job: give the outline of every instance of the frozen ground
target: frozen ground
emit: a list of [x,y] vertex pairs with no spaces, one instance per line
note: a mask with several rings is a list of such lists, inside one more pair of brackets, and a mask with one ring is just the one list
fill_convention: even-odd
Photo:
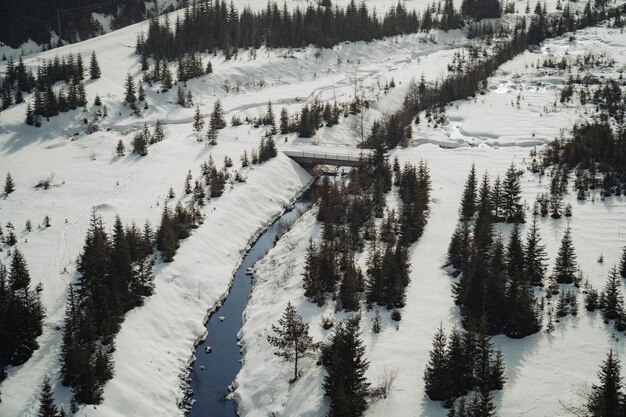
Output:
[[[443,270],[448,242],[456,224],[458,204],[467,173],[474,161],[479,173],[488,171],[492,179],[503,174],[512,162],[522,169],[527,165],[529,148],[549,141],[571,125],[584,110],[574,105],[552,107],[556,96],[564,82],[563,76],[549,75],[530,66],[550,54],[557,56],[605,52],[616,59],[616,66],[603,75],[617,76],[616,72],[624,69],[625,36],[616,30],[591,29],[578,34],[575,43],[564,38],[548,42],[539,53],[527,53],[504,65],[490,81],[489,93],[474,100],[455,103],[446,110],[451,122],[440,128],[424,127],[414,130],[413,147],[393,151],[400,161],[428,160],[433,180],[431,215],[424,236],[411,248],[412,262],[411,282],[407,291],[407,302],[398,329],[383,307],[383,332],[374,335],[370,330],[374,311],[364,312],[361,325],[370,367],[367,377],[375,386],[385,369],[397,370],[399,376],[389,398],[371,403],[365,416],[445,416],[448,412],[425,396],[422,378],[434,334],[440,322],[448,330],[460,321],[451,293],[452,280]],[[270,326],[277,321],[288,301],[298,306],[298,312],[309,322],[314,340],[321,341],[331,332],[321,329],[322,316],[339,321],[345,317],[345,313],[335,313],[332,302],[321,309],[306,300],[303,294],[301,275],[307,243],[303,236],[319,237],[319,226],[315,222],[315,213],[307,213],[256,268],[254,289],[246,314],[247,320],[242,331],[246,363],[238,378],[237,397],[243,416],[289,415],[322,416],[328,406],[321,385],[324,372],[313,360],[304,363],[302,380],[289,385],[292,368],[273,355],[266,338]],[[595,381],[596,370],[610,347],[623,357],[626,353],[622,335],[603,323],[600,313],[588,313],[582,308],[577,318],[564,318],[550,335],[544,331],[521,340],[498,336],[493,339],[504,352],[508,381],[503,390],[494,396],[500,416],[570,416],[562,404],[579,406],[585,386]],[[570,220],[539,219],[541,234],[550,256],[550,272],[565,228],[571,226],[579,262],[585,276],[596,289],[603,287],[610,268],[617,263],[626,239],[626,202],[624,197],[582,202],[569,195],[574,215]],[[522,178],[525,199],[531,208],[537,193],[546,191],[546,184],[528,172]],[[511,226],[501,226],[500,231],[506,240]],[[518,94],[522,95],[521,106],[512,105]],[[606,261],[602,264],[596,262],[601,253]]]
[[[193,110],[175,105],[175,90],[158,94],[155,87],[146,91],[149,107],[139,119],[131,116],[128,108],[121,106],[125,73],[139,78],[139,64],[133,52],[136,35],[148,25],[141,23],[94,39],[25,58],[27,65],[59,55],[82,52],[85,59],[95,49],[104,73],[102,79],[85,82],[90,104],[98,93],[109,110],[100,132],[85,136],[82,122],[96,110],[93,106],[56,117],[39,129],[24,126],[25,103],[0,114],[0,179],[10,170],[18,190],[0,202],[0,224],[13,223],[18,231],[20,245],[30,268],[33,284],[41,282],[47,315],[39,349],[25,365],[10,369],[1,387],[0,416],[36,416],[37,387],[45,375],[58,376],[58,357],[67,286],[76,278],[74,261],[81,250],[92,207],[98,209],[109,227],[116,213],[125,221],[157,223],[170,185],[183,202],[183,182],[189,168],[197,178],[200,164],[211,155],[220,167],[226,154],[238,165],[238,156],[256,146],[264,131],[246,125],[222,130],[215,148],[197,143],[191,125]],[[489,93],[472,101],[456,103],[446,110],[451,122],[439,128],[415,129],[411,148],[395,151],[401,160],[427,159],[433,175],[432,215],[423,238],[412,249],[412,281],[398,331],[385,313],[384,330],[375,339],[369,330],[372,311],[363,315],[364,333],[373,384],[385,368],[400,370],[392,396],[371,405],[366,415],[445,415],[440,406],[425,399],[421,377],[432,337],[440,321],[448,328],[458,321],[450,293],[451,280],[440,268],[455,221],[461,187],[472,160],[492,174],[502,173],[512,161],[522,164],[531,145],[549,141],[576,118],[577,107],[551,108],[563,78],[541,75],[529,65],[544,55],[604,48],[616,57],[620,69],[624,64],[624,35],[614,30],[592,29],[580,34],[572,45],[566,38],[553,40],[538,53],[527,53],[502,68],[490,82]],[[156,293],[141,307],[129,312],[116,341],[115,376],[106,386],[104,404],[81,409],[79,416],[181,415],[175,404],[182,395],[178,378],[188,362],[194,340],[202,335],[204,317],[223,293],[249,239],[288,203],[311,178],[289,159],[281,155],[267,164],[243,171],[248,183],[235,185],[205,208],[206,222],[183,243],[172,265],[156,265]],[[460,32],[395,37],[371,43],[342,44],[328,51],[311,47],[298,50],[258,51],[256,60],[243,50],[235,60],[225,61],[221,55],[211,58],[215,74],[186,83],[205,115],[221,97],[227,116],[259,117],[270,99],[277,115],[284,105],[293,113],[312,100],[350,102],[356,89],[374,102],[367,114],[368,123],[400,105],[408,82],[422,74],[430,81],[446,75],[446,65],[467,41]],[[290,366],[278,364],[265,343],[265,330],[279,317],[288,299],[297,304],[318,340],[324,335],[319,325],[322,315],[333,315],[332,307],[322,311],[302,298],[300,277],[304,237],[317,233],[312,214],[307,214],[261,265],[242,334],[246,348],[245,365],[237,383],[242,415],[266,416],[271,410],[283,415],[320,416],[324,413],[320,369],[308,362],[304,379],[291,388],[287,383]],[[557,401],[572,401],[578,385],[593,378],[597,366],[611,342],[612,333],[596,315],[581,314],[578,319],[565,319],[552,335],[540,334],[519,341],[497,338],[505,353],[509,383],[496,397],[501,415],[556,415],[562,411]],[[621,222],[625,209],[622,199],[574,204],[573,232],[583,270],[595,286],[600,288],[626,237]],[[166,122],[167,140],[150,147],[148,157],[114,157],[114,147],[121,138],[129,148],[132,136],[146,122],[152,126],[158,118]],[[313,140],[280,137],[279,148],[315,143],[331,148],[359,143],[353,116],[333,128],[321,128]],[[566,221],[544,220],[541,231],[551,253],[555,251]],[[529,203],[543,186],[528,174],[523,179]],[[53,227],[24,232],[26,219],[38,225],[48,213]],[[54,395],[62,405],[68,404],[69,391],[57,384]],[[52,178],[54,186],[47,191],[32,188],[43,178]],[[381,86],[393,78],[397,86],[385,94]],[[382,12],[389,1],[367,2]],[[406,4],[422,11],[426,2],[413,1]],[[604,266],[594,262],[601,252],[606,258]],[[521,91],[521,106],[511,105]],[[7,263],[6,251],[0,254],[0,261]],[[433,144],[460,147],[446,150]]]

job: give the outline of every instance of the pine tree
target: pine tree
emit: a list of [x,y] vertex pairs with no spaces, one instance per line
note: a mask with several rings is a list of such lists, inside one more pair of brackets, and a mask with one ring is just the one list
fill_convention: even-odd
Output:
[[213,72],[212,62],[211,64],[210,60],[207,64],[206,69],[206,74],[212,74]]
[[524,247],[524,269],[527,276],[530,280],[531,285],[536,286],[543,286],[543,281],[547,267],[546,264],[547,258],[545,246],[540,243],[541,239],[537,225],[537,220],[534,219],[527,233],[526,240]]
[[27,103],[26,114],[26,121],[25,119],[26,124],[30,125],[31,126],[35,124],[36,118],[35,114],[30,103],[30,102]]
[[134,153],[140,156],[146,156],[148,153],[148,142],[146,138],[142,132],[139,132],[134,136],[132,146],[133,144],[133,153]]
[[501,221],[502,214],[500,210],[502,206],[502,201],[503,195],[502,188],[502,184],[501,180],[499,176],[497,176],[490,191],[489,202],[490,200],[491,211],[495,222]]
[[184,187],[184,193],[188,195],[192,193],[191,182],[192,178],[193,178],[191,170],[189,170],[185,180]]
[[125,146],[122,140],[120,139],[116,147],[116,156],[121,157],[123,157],[125,154]]
[[101,77],[101,71],[97,58],[95,51],[93,51],[91,55],[90,64],[90,78],[93,79],[97,79]]
[[194,131],[198,133],[201,132],[204,126],[204,119],[201,113],[198,105],[197,104],[196,109],[194,115],[193,123],[193,127]]
[[49,377],[45,376],[42,384],[40,393],[39,402],[39,406],[38,417],[61,417],[64,415],[59,410],[54,402],[52,390],[50,383]]
[[577,271],[576,254],[575,256],[571,233],[571,229],[568,227],[563,236],[556,260],[553,274],[557,283],[564,284],[569,284],[574,283]]
[[165,92],[169,91],[172,87],[173,83],[173,79],[171,71],[168,65],[164,63],[161,76],[162,86],[162,91]]
[[331,400],[327,417],[361,417],[367,405],[368,383],[365,376],[369,363],[364,357],[365,349],[360,338],[359,327],[360,315],[355,315],[337,326],[329,344],[323,348],[322,357],[322,362],[327,371],[327,375],[324,379],[324,387],[326,395]]
[[268,342],[277,349],[274,354],[287,362],[294,362],[294,378],[289,382],[295,382],[298,378],[298,363],[301,358],[312,355],[319,346],[313,341],[308,332],[309,326],[302,321],[302,317],[298,315],[294,306],[289,301],[281,318],[278,322],[278,326],[273,324],[271,329],[276,336],[268,335]]
[[372,328],[372,332],[375,333],[380,333],[381,329],[381,316],[378,310],[376,310],[375,314],[372,320],[373,321]]
[[614,266],[610,272],[604,289],[600,296],[600,304],[603,310],[603,317],[608,320],[618,318],[621,314],[623,310],[623,297],[621,291],[621,283],[618,276],[617,270]]
[[464,221],[470,220],[474,215],[476,211],[477,191],[477,183],[475,166],[473,163],[466,181],[461,201],[461,205],[459,209],[459,215],[461,220]]
[[599,385],[593,384],[584,407],[589,412],[588,416],[599,417],[619,417],[624,415],[625,409],[625,401],[621,375],[620,362],[611,349],[607,355],[598,372]]
[[138,89],[138,94],[137,99],[140,101],[144,101],[145,99],[145,91],[141,82],[137,82],[138,86],[137,91]]
[[209,125],[211,130],[215,131],[220,130],[226,127],[226,121],[224,117],[224,113],[221,102],[218,98],[215,103],[211,114],[210,121]]
[[281,108],[280,121],[280,132],[281,134],[285,134],[289,133],[289,116],[286,107]]
[[160,142],[165,139],[165,133],[162,122],[159,118],[156,123],[154,129],[154,133],[151,138],[151,143],[156,143]]
[[135,88],[135,84],[132,77],[128,72],[125,84],[125,102],[126,102],[132,105],[136,102]]
[[626,246],[624,246],[624,248],[622,251],[622,257],[620,258],[619,265],[619,272],[622,277],[622,278],[626,278]]
[[0,348],[0,359],[5,359],[9,365],[20,365],[25,363],[39,346],[36,338],[42,334],[42,323],[44,312],[39,296],[40,287],[34,291],[30,288],[30,274],[25,260],[20,251],[16,248],[11,259],[11,263],[7,278],[5,308],[6,313],[4,318],[9,325],[8,329],[3,329],[3,342]]
[[178,104],[183,107],[186,107],[186,103],[185,92],[181,84],[179,84],[177,90],[177,104]]
[[270,134],[274,135],[278,132],[277,131],[276,123],[271,101],[269,101],[268,104],[267,109],[267,113],[264,122],[265,125],[267,125],[271,126]]
[[178,240],[171,211],[167,205],[165,205],[163,210],[160,227],[159,227],[157,235],[157,249],[160,250],[164,262],[171,262],[178,248]]
[[433,345],[432,349],[429,353],[429,359],[425,369],[424,375],[425,391],[431,400],[436,401],[442,401],[450,398],[448,364],[446,346],[446,337],[441,324],[433,339]]
[[7,196],[13,192],[15,191],[15,185],[14,181],[10,172],[8,172],[5,179],[4,191]]
[[503,216],[506,221],[511,223],[514,222],[518,222],[522,223],[524,219],[523,207],[520,203],[521,197],[521,187],[518,173],[516,172],[514,164],[511,164],[507,170],[502,184]]

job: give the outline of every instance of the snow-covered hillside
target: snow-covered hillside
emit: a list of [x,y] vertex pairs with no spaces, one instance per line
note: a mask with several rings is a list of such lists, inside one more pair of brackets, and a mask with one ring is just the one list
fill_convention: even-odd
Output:
[[[617,77],[626,65],[624,54],[626,39],[621,31],[594,28],[577,33],[575,42],[564,38],[547,41],[537,53],[528,52],[504,65],[489,82],[489,93],[472,100],[453,103],[446,110],[450,122],[437,128],[421,127],[414,130],[412,147],[394,151],[400,162],[428,160],[433,180],[431,215],[425,233],[411,250],[412,270],[405,308],[400,323],[391,320],[386,308],[377,307],[362,314],[361,327],[370,367],[366,376],[373,385],[378,384],[386,370],[397,371],[398,376],[391,396],[371,403],[365,416],[445,416],[448,411],[426,397],[422,378],[433,337],[440,323],[448,330],[461,322],[452,297],[452,280],[443,268],[465,179],[473,162],[480,174],[487,171],[491,177],[502,176],[511,163],[526,170],[531,148],[551,141],[583,115],[580,106],[559,104],[558,93],[567,79],[535,68],[538,60],[549,56],[573,58],[587,53],[606,54],[616,60],[615,67],[596,72],[597,76]],[[245,360],[235,393],[243,416],[287,415],[322,416],[328,406],[322,387],[324,370],[312,360],[304,363],[301,381],[289,384],[292,368],[275,357],[266,339],[272,323],[276,323],[288,302],[297,306],[298,312],[309,324],[315,341],[324,340],[333,330],[322,330],[322,318],[333,318],[337,323],[347,316],[344,312],[336,313],[332,302],[321,308],[306,299],[302,285],[305,252],[308,244],[301,236],[321,237],[314,213],[307,213],[256,268],[255,288],[246,312],[246,322],[242,331]],[[602,314],[583,311],[578,317],[561,319],[553,333],[541,332],[518,341],[500,335],[493,340],[502,350],[506,361],[508,382],[503,390],[495,395],[498,416],[571,416],[566,407],[577,406],[582,402],[580,395],[595,379],[596,370],[607,351],[612,347],[622,358],[626,353],[622,335],[603,322]],[[539,226],[549,254],[551,271],[564,229],[571,227],[579,262],[585,278],[596,288],[603,287],[611,267],[617,264],[626,241],[626,200],[623,196],[579,202],[572,192],[566,199],[573,205],[573,217],[567,221],[540,217]],[[528,172],[522,178],[523,198],[531,208],[537,194],[546,191],[546,183]],[[376,309],[383,315],[383,331],[377,335],[370,331]],[[509,225],[498,228],[505,241],[512,229]],[[520,107],[515,103],[518,95],[522,96]],[[365,267],[366,253],[359,260]],[[597,262],[600,255],[604,256],[604,263]]]
[[[189,201],[182,188],[189,169],[197,179],[201,164],[211,156],[221,169],[225,155],[231,157],[239,170],[239,156],[257,147],[266,130],[246,125],[222,129],[216,147],[197,142],[192,127],[193,109],[176,105],[176,88],[164,94],[155,86],[146,90],[148,108],[137,118],[123,104],[125,74],[142,77],[134,50],[136,35],[148,28],[144,22],[80,43],[26,56],[25,63],[34,68],[41,60],[79,52],[86,58],[95,50],[102,68],[102,78],[85,82],[89,106],[49,119],[40,129],[24,125],[26,102],[0,113],[0,179],[10,171],[16,182],[16,191],[0,202],[0,224],[13,223],[34,284],[41,283],[46,316],[39,348],[25,365],[8,369],[7,379],[0,384],[2,417],[37,415],[39,386],[46,375],[53,377],[56,401],[67,408],[71,392],[56,382],[68,285],[77,279],[75,260],[81,251],[92,208],[97,210],[111,229],[116,213],[126,222],[157,224],[164,205]],[[626,38],[617,30],[591,28],[578,34],[572,43],[565,37],[546,42],[539,52],[528,52],[503,66],[489,82],[489,92],[475,99],[456,103],[446,109],[449,122],[436,128],[424,126],[414,129],[410,148],[393,151],[401,161],[428,160],[433,180],[432,213],[423,238],[411,248],[412,278],[399,328],[384,314],[383,331],[375,336],[368,331],[373,311],[364,313],[362,320],[367,359],[372,363],[367,376],[374,384],[385,368],[399,370],[396,384],[389,398],[372,403],[366,413],[369,417],[417,415],[430,416],[445,415],[445,410],[424,395],[422,375],[433,335],[440,322],[448,329],[460,321],[449,290],[452,281],[441,267],[455,222],[463,181],[472,162],[492,175],[502,174],[512,161],[523,168],[531,146],[548,142],[579,118],[581,109],[571,105],[553,107],[564,76],[544,74],[532,66],[540,57],[582,54],[589,50],[605,51],[616,59],[615,71],[625,67]],[[229,280],[251,238],[291,201],[312,177],[280,152],[277,159],[241,171],[248,181],[228,185],[225,194],[204,206],[205,223],[182,243],[173,263],[155,266],[155,293],[144,305],[129,312],[116,339],[115,376],[105,387],[103,404],[80,408],[80,416],[182,416],[176,404],[184,396],[179,384],[196,340],[204,334],[203,320],[227,289]],[[258,50],[255,57],[243,50],[233,59],[203,54],[203,65],[212,62],[214,74],[186,82],[205,117],[219,97],[230,123],[231,116],[260,117],[270,99],[277,114],[283,106],[293,113],[314,100],[350,102],[357,90],[373,102],[365,115],[368,124],[399,107],[411,79],[439,80],[447,74],[447,63],[469,42],[460,31],[399,36],[369,43],[341,44],[331,49]],[[288,385],[289,365],[280,364],[266,344],[265,333],[290,300],[310,323],[314,338],[319,341],[326,333],[319,325],[323,315],[343,318],[329,306],[323,310],[304,299],[300,278],[305,243],[319,232],[312,213],[307,213],[257,268],[256,285],[246,313],[247,320],[242,333],[245,361],[235,394],[243,416],[265,416],[272,412],[287,416],[322,416],[325,412],[321,368],[305,361],[304,376],[296,385]],[[594,378],[596,368],[610,345],[623,355],[626,350],[597,314],[585,314],[563,320],[552,334],[539,333],[519,341],[496,337],[506,359],[508,384],[496,397],[500,416],[565,414],[558,402],[575,403],[578,386]],[[626,240],[624,197],[578,203],[573,195],[574,216],[570,221],[582,269],[595,287],[601,287]],[[312,139],[278,136],[279,149],[313,144],[330,148],[358,144],[358,121],[354,116],[343,118],[338,126],[321,128]],[[133,135],[147,123],[151,126],[159,119],[165,122],[166,140],[150,146],[148,156],[115,156],[115,147],[120,138],[129,149]],[[541,220],[541,232],[553,256],[567,221]],[[109,113],[99,123],[101,131],[86,135],[84,122],[98,110],[91,103],[98,94]],[[523,178],[524,198],[530,202],[546,186],[527,173]],[[378,0],[367,2],[383,12],[396,1]],[[409,1],[406,6],[422,11],[430,1]],[[47,190],[33,188],[43,179],[50,179],[53,186]],[[51,220],[50,228],[37,227],[47,214]],[[397,86],[385,93],[383,86],[393,78]],[[24,230],[27,219],[36,226],[32,233]],[[265,8],[266,1],[255,1],[252,8]],[[8,253],[0,252],[0,261],[8,265]],[[516,1],[517,10],[524,11],[526,1]],[[595,262],[600,253],[607,259],[603,265]],[[166,197],[170,186],[175,192],[174,200]],[[288,2],[289,7],[304,6],[305,2]],[[0,62],[0,76],[7,70]]]

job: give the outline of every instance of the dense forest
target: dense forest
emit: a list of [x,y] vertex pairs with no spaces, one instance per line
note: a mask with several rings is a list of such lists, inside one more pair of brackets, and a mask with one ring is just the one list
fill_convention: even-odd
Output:
[[372,40],[385,36],[416,32],[420,27],[416,11],[409,11],[400,3],[391,9],[379,20],[363,1],[358,5],[353,1],[345,8],[333,7],[329,0],[316,6],[310,3],[304,11],[298,7],[293,11],[289,11],[286,6],[279,7],[277,3],[268,3],[267,8],[258,12],[253,12],[247,7],[239,12],[232,3],[228,6],[225,0],[198,2],[187,8],[182,18],[178,18],[173,24],[167,19],[163,20],[156,18],[151,19],[147,34],[138,36],[136,52],[144,56],[167,60],[173,60],[188,54],[199,52],[214,52],[222,49],[228,59],[238,48],[258,48],[263,45],[270,47],[299,47],[313,44],[322,47],[330,47],[342,41]]
[[112,16],[112,29],[120,28],[144,19],[147,11],[146,3],[150,4],[154,0],[58,0],[53,2],[45,0],[22,1],[16,0],[5,0],[2,4],[2,15],[0,27],[0,41],[14,48],[18,48],[22,44],[30,39],[39,44],[48,44],[51,48],[58,45],[51,45],[52,39],[51,32],[58,34],[60,24],[62,40],[68,42],[74,42],[104,33],[101,25],[92,18],[92,13],[99,13]]

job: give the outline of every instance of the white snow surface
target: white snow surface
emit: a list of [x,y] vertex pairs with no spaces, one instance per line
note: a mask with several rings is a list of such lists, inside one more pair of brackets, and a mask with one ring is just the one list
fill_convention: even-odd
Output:
[[[18,190],[0,202],[0,224],[14,223],[34,284],[42,282],[46,316],[39,349],[25,365],[8,369],[8,377],[1,385],[0,417],[36,416],[39,385],[46,374],[56,379],[60,371],[59,352],[67,288],[76,278],[75,260],[81,250],[92,207],[98,211],[110,228],[116,213],[126,222],[157,224],[164,204],[187,200],[182,189],[188,169],[198,178],[200,165],[211,154],[219,168],[228,154],[238,168],[238,156],[256,146],[265,129],[245,125],[222,130],[215,148],[196,142],[191,125],[193,110],[175,105],[176,87],[168,93],[157,92],[157,85],[146,90],[148,109],[137,119],[122,104],[125,73],[140,78],[139,63],[133,52],[136,35],[148,27],[144,22],[77,44],[29,56],[24,61],[29,65],[63,54],[81,52],[86,59],[94,49],[102,66],[103,78],[86,82],[89,107],[52,118],[39,129],[23,125],[26,104],[14,106],[0,114],[0,179],[10,170]],[[412,248],[412,277],[398,330],[383,310],[383,331],[375,336],[370,330],[373,311],[363,312],[363,336],[371,365],[367,376],[374,385],[384,369],[398,369],[398,378],[389,398],[371,403],[366,416],[444,416],[446,411],[424,395],[422,376],[433,334],[441,322],[447,330],[460,321],[450,293],[452,281],[442,268],[448,242],[455,225],[460,194],[471,163],[493,175],[502,174],[512,161],[522,167],[531,146],[544,144],[570,126],[583,110],[573,105],[551,107],[564,80],[560,75],[544,75],[531,66],[540,57],[605,50],[617,59],[615,71],[624,67],[625,36],[616,30],[590,29],[578,34],[574,43],[566,37],[548,42],[538,54],[529,52],[504,65],[490,81],[488,93],[474,100],[457,102],[446,109],[450,122],[440,127],[415,127],[411,148],[393,151],[401,161],[428,160],[433,179],[432,212],[424,236]],[[116,339],[115,376],[105,387],[104,403],[80,408],[79,416],[182,416],[176,405],[182,394],[179,378],[187,366],[194,342],[204,334],[203,320],[227,289],[229,281],[251,237],[280,212],[310,180],[310,175],[280,153],[278,159],[242,172],[248,182],[227,187],[225,195],[208,203],[204,224],[182,243],[173,263],[155,266],[155,294],[128,314]],[[258,50],[254,59],[246,50],[228,62],[221,56],[202,56],[205,64],[211,59],[215,74],[186,83],[205,116],[219,97],[228,116],[259,117],[271,99],[277,116],[284,105],[292,114],[312,100],[348,102],[354,97],[355,84],[372,102],[366,118],[368,123],[400,106],[408,83],[423,73],[429,82],[445,76],[447,63],[468,41],[458,32],[400,36],[369,43],[341,44],[332,49]],[[241,334],[245,354],[235,393],[242,416],[323,416],[327,406],[321,386],[324,371],[312,360],[303,362],[303,376],[295,385],[287,383],[292,368],[274,357],[264,335],[290,300],[310,323],[313,336],[317,341],[329,334],[319,326],[322,316],[343,319],[330,303],[321,309],[304,299],[300,275],[306,241],[319,233],[312,212],[307,213],[256,268],[255,283]],[[506,358],[508,383],[495,397],[500,416],[566,415],[559,402],[579,404],[576,389],[595,378],[595,370],[611,345],[623,356],[624,346],[597,313],[587,314],[582,308],[578,318],[565,318],[551,335],[541,333],[519,340],[495,337]],[[626,239],[624,196],[593,203],[572,201],[574,216],[570,221],[582,270],[595,288],[601,288]],[[279,136],[278,148],[296,148],[301,145],[340,150],[359,142],[355,119],[352,115],[333,128],[321,128],[311,140]],[[114,148],[120,138],[127,146],[145,121],[151,126],[158,118],[166,122],[167,140],[150,147],[148,157],[114,157]],[[540,220],[542,236],[552,257],[568,221]],[[102,131],[85,135],[83,119],[92,118],[94,95],[99,94],[110,115],[101,122]],[[530,203],[545,186],[527,172],[523,178],[525,198]],[[27,218],[39,225],[47,213],[53,226],[28,233],[23,230]],[[63,407],[69,404],[69,390],[56,383],[55,398]],[[55,186],[48,190],[34,190],[34,184],[49,177]],[[369,1],[381,14],[392,1]],[[393,78],[398,86],[385,93],[381,87]],[[421,11],[428,2],[411,1],[406,4]],[[170,185],[177,192],[174,201],[166,201]],[[8,263],[7,251],[0,253],[0,262]],[[521,91],[521,108],[512,104]],[[605,256],[605,264],[595,262],[600,253]],[[517,8],[522,11],[526,2],[517,1]]]
[[[437,128],[420,125],[414,132],[412,147],[393,151],[400,160],[415,163],[422,159],[428,161],[433,181],[431,213],[424,235],[411,248],[411,282],[407,290],[407,303],[399,323],[392,321],[386,309],[377,307],[383,318],[383,331],[378,335],[370,331],[375,310],[363,311],[361,330],[370,366],[366,377],[375,387],[385,370],[398,371],[398,377],[389,398],[372,401],[365,414],[369,417],[396,416],[445,416],[448,411],[425,396],[422,378],[434,334],[440,323],[447,330],[461,322],[452,298],[452,279],[443,268],[448,244],[456,223],[458,206],[465,179],[472,163],[476,164],[479,175],[487,171],[491,178],[502,176],[511,163],[522,169],[526,168],[531,147],[545,143],[559,135],[561,129],[568,129],[584,110],[572,104],[552,106],[564,80],[562,75],[549,77],[530,65],[551,54],[558,56],[605,52],[616,59],[615,67],[597,75],[617,77],[625,65],[624,51],[626,37],[617,30],[589,29],[577,34],[577,40],[571,43],[566,37],[546,42],[539,53],[526,53],[506,64],[490,79],[488,93],[473,100],[454,103],[446,109],[451,122]],[[347,314],[336,311],[332,300],[321,308],[304,298],[301,279],[308,236],[319,240],[320,230],[313,210],[302,217],[255,268],[255,286],[246,311],[246,321],[241,333],[245,358],[235,394],[241,416],[323,416],[329,406],[322,387],[325,371],[312,360],[304,360],[300,378],[294,385],[288,382],[293,372],[292,365],[274,356],[266,337],[289,301],[297,307],[298,312],[310,326],[311,334],[316,341],[323,341],[332,331],[321,328],[323,316],[340,322]],[[493,341],[504,353],[507,381],[505,388],[494,395],[498,416],[568,416],[567,408],[581,406],[581,395],[596,379],[596,370],[610,348],[625,358],[624,335],[604,324],[600,312],[588,313],[583,307],[583,295],[579,293],[579,316],[563,318],[552,333],[541,332],[518,341],[499,335]],[[574,216],[568,220],[538,219],[541,235],[550,257],[548,274],[552,269],[561,238],[567,226],[571,226],[579,263],[585,278],[597,289],[603,288],[610,268],[617,263],[626,241],[626,197],[579,201],[571,193],[565,199],[572,203]],[[527,171],[522,178],[523,198],[530,208],[537,194],[546,191],[545,181]],[[502,225],[498,229],[506,243],[512,226]],[[521,107],[512,105],[518,93],[522,94]],[[358,260],[364,270],[367,252]],[[596,262],[600,255],[604,255],[604,264]],[[529,209],[527,219],[533,218]]]

